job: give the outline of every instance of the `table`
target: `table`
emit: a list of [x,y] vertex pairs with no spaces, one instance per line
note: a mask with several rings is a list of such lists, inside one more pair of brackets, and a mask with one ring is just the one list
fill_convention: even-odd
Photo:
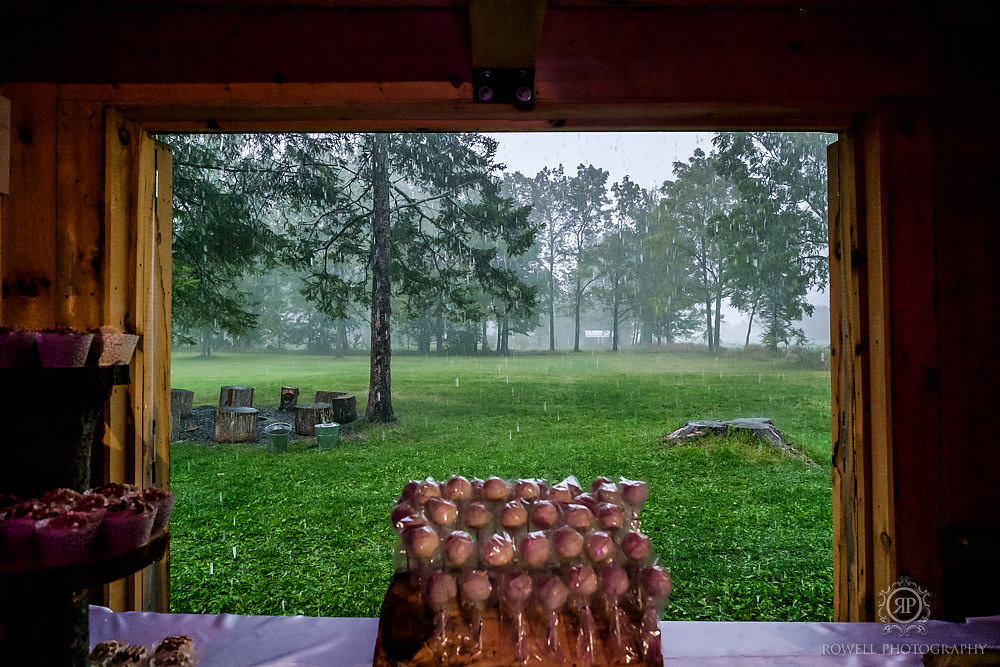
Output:
[[[1000,615],[957,623],[926,621],[926,634],[911,633],[910,637],[882,634],[883,624],[871,623],[662,622],[664,665],[690,667],[817,665],[921,665],[921,653],[946,645],[962,647],[969,653],[980,647],[1000,649]],[[91,645],[111,638],[149,646],[170,634],[186,634],[194,638],[203,667],[358,667],[370,665],[377,631],[378,618],[325,618],[321,617],[166,614],[147,612],[115,613],[104,607],[90,606]]]

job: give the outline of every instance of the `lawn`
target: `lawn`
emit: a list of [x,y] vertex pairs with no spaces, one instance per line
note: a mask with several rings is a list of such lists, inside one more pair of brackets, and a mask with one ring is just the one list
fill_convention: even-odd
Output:
[[[179,497],[172,522],[171,607],[173,612],[376,616],[392,569],[396,538],[387,518],[393,502],[408,478],[464,476],[541,477],[556,481],[572,473],[585,483],[597,475],[643,479],[651,484],[651,497],[642,515],[644,528],[676,582],[665,619],[830,621],[832,613],[832,585],[829,373],[732,355],[719,359],[696,353],[580,354],[575,355],[462,358],[399,356],[393,358],[393,403],[399,422],[357,429],[334,451],[319,452],[310,440],[293,443],[288,454],[270,455],[262,446],[176,443],[172,446],[172,484]],[[174,357],[172,386],[195,390],[195,405],[216,403],[221,384],[252,384],[257,405],[277,405],[281,385],[297,385],[308,400],[316,389],[354,391],[363,410],[368,371],[366,358],[228,354],[204,361],[180,354]],[[735,437],[677,447],[660,441],[687,419],[768,416],[818,466],[785,456],[771,448]]]

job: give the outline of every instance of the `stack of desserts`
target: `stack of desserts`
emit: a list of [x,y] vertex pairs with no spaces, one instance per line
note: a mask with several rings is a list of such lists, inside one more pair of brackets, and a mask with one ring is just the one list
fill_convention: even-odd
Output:
[[0,563],[12,561],[22,565],[40,562],[49,567],[71,565],[99,556],[125,554],[140,548],[166,528],[174,501],[174,494],[152,487],[141,489],[131,484],[109,484],[81,493],[64,487],[48,491],[39,498],[21,499],[11,496],[0,496]]
[[586,493],[573,476],[551,485],[540,479],[505,480],[495,477],[483,480],[455,476],[442,483],[429,479],[407,483],[392,513],[392,522],[400,536],[395,575],[382,605],[374,665],[662,665],[658,613],[672,589],[668,571],[658,564],[648,537],[641,532],[639,514],[648,496],[648,486],[639,480],[595,478]]
[[185,635],[171,635],[155,644],[151,651],[144,645],[112,640],[99,643],[92,648],[89,658],[91,667],[197,667],[199,659],[192,639]]
[[85,366],[107,366],[129,363],[138,342],[138,336],[115,327],[104,326],[83,331],[67,327],[38,330],[30,330],[19,327],[0,326],[0,368],[33,368],[39,366],[50,368],[73,368]]

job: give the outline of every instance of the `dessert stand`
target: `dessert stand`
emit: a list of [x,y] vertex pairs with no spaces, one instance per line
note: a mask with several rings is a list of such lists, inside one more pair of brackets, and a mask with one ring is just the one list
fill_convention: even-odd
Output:
[[[0,491],[23,497],[38,497],[50,489],[65,487],[82,492],[91,486],[90,453],[95,431],[113,387],[131,383],[128,364],[99,367],[0,369]],[[87,588],[114,581],[141,569],[164,556],[170,536],[166,530],[154,536],[148,544],[133,552],[116,555],[98,555],[86,561],[62,567],[46,567],[36,562],[0,561],[0,656],[14,664],[60,665],[85,667],[88,663],[89,633]]]

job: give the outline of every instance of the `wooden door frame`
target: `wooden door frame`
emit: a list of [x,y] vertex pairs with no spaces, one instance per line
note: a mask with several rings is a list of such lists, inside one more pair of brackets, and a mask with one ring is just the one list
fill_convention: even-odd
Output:
[[[926,490],[898,485],[901,459],[903,478],[927,481],[909,457],[894,457],[898,426],[891,417],[904,398],[914,399],[907,376],[896,375],[902,339],[891,326],[895,294],[926,288],[933,292],[933,246],[921,253],[929,263],[917,287],[906,287],[905,267],[892,267],[890,247],[907,224],[894,208],[911,196],[916,203],[904,207],[906,215],[925,205],[920,232],[905,243],[912,250],[933,237],[929,176],[930,134],[922,101],[874,111],[821,110],[812,116],[796,109],[795,121],[782,125],[771,108],[766,119],[752,114],[719,119],[711,127],[839,132],[839,140],[829,155],[832,161],[830,201],[831,339],[833,410],[832,452],[834,543],[834,618],[838,621],[875,621],[875,596],[904,572],[917,575],[928,587],[940,589],[939,553],[934,536],[940,528],[940,517],[915,526],[911,515],[918,502],[940,507],[941,486],[932,484]],[[254,106],[263,102],[274,105],[266,86],[248,86],[242,93],[250,105],[236,110],[203,87],[188,87],[195,104],[178,107],[168,85],[107,91],[110,116],[141,132],[422,131],[534,131],[552,128],[536,119],[501,113],[489,117],[476,108],[463,114],[436,104],[430,113],[420,104],[394,106],[371,101],[362,115],[354,103],[335,104],[324,96],[322,105]],[[603,107],[576,110],[574,130],[702,130],[655,119],[658,111],[639,106],[623,114]],[[900,568],[896,535],[901,523],[932,552],[922,568]],[[930,333],[917,347],[919,361],[934,365],[937,341],[935,310],[929,307],[918,324]],[[930,408],[939,399],[927,392],[916,392],[920,404]],[[888,170],[911,159],[914,174]],[[909,513],[901,519],[893,511],[899,501],[906,501]],[[925,439],[922,450],[935,456],[933,444]],[[917,141],[912,141],[915,116],[920,124]],[[154,607],[165,612],[167,599],[161,597]],[[108,142],[114,142],[116,131],[109,123]],[[87,97],[95,95],[93,87],[81,87]],[[217,118],[206,125],[204,118]]]
[[[111,108],[105,110],[105,234],[104,309],[109,323],[141,335],[131,366],[131,384],[115,388],[106,411],[103,437],[92,453],[92,479],[133,483],[143,487],[156,486],[169,490],[171,271],[171,164],[169,147],[155,140],[138,124]],[[169,608],[169,550],[166,558],[139,573],[105,586],[100,601],[114,608],[165,611]]]

